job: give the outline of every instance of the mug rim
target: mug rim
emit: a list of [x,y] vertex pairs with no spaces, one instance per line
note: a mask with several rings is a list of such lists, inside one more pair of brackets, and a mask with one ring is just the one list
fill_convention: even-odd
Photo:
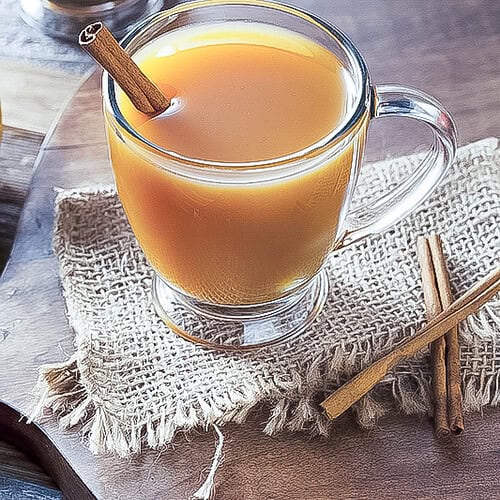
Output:
[[263,7],[279,11],[299,17],[323,30],[342,47],[350,58],[360,79],[360,87],[356,100],[342,126],[335,128],[326,135],[307,147],[279,157],[254,161],[232,162],[208,160],[186,156],[171,150],[165,149],[138,133],[121,112],[116,98],[115,83],[109,73],[103,72],[103,96],[105,108],[109,108],[116,123],[148,150],[162,159],[171,160],[194,171],[210,169],[215,170],[230,171],[237,175],[250,171],[255,174],[259,172],[270,172],[305,159],[314,159],[327,149],[342,142],[356,127],[369,108],[370,90],[369,74],[366,63],[355,45],[343,32],[330,22],[306,10],[278,2],[267,0],[195,0],[180,4],[170,9],[153,14],[139,23],[120,41],[120,45],[126,50],[133,40],[154,22],[180,13],[200,8],[226,5]]

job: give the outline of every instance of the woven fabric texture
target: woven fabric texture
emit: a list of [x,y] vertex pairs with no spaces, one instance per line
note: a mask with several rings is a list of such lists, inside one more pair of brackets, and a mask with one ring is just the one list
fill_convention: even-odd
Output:
[[[214,423],[241,422],[255,405],[266,402],[269,413],[264,432],[309,430],[327,436],[332,425],[323,415],[317,403],[343,381],[417,331],[424,321],[424,306],[415,249],[417,237],[435,231],[443,237],[454,294],[462,293],[497,265],[500,246],[500,154],[496,139],[487,139],[461,148],[452,169],[430,200],[394,228],[333,254],[328,263],[330,290],[326,306],[311,329],[294,340],[275,348],[241,354],[210,351],[189,343],[172,333],[154,312],[150,292],[152,272],[134,238],[114,189],[107,188],[60,192],[57,197],[54,248],[59,260],[61,281],[69,320],[75,335],[75,355],[64,364],[42,366],[39,384],[39,403],[33,414],[39,417],[51,409],[65,428],[80,425],[92,452],[114,452],[122,456],[139,451],[144,446],[159,447],[172,440],[176,432]],[[462,379],[466,411],[500,403],[500,301],[494,299],[460,327]],[[424,352],[399,366],[353,409],[361,425],[368,426],[394,405],[408,413],[431,411],[428,352]],[[380,194],[389,185],[414,169],[420,157],[411,156],[365,166],[356,194],[358,202]]]

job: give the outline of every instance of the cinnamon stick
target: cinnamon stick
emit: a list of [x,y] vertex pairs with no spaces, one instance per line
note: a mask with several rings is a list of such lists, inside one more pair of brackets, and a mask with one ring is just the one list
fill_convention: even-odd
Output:
[[160,91],[146,76],[132,59],[130,55],[122,48],[112,34],[101,21],[89,25],[81,31],[79,38],[79,44],[85,50],[106,70],[126,94],[137,109],[142,112],[147,114],[160,113],[166,110],[170,104],[169,100]]
[[442,336],[470,315],[474,313],[500,290],[500,266],[480,281],[472,288],[439,314],[414,336],[404,342],[395,349],[359,373],[352,379],[338,389],[321,403],[330,419],[335,419],[349,408],[371,389],[397,364],[403,360],[412,356],[420,350]]
[[[454,327],[445,335],[446,347],[447,400],[448,421],[451,432],[457,435],[461,434],[464,430],[463,409],[463,400],[461,387],[460,364],[460,350],[458,336],[458,327]],[[453,298],[440,236],[436,234],[431,234],[428,241],[440,297],[442,308],[448,308],[453,301]]]
[[[440,438],[450,434],[450,429],[448,421],[447,388],[446,351],[446,341],[444,336],[439,338],[431,344],[431,350],[432,384],[434,407],[434,426],[436,435]],[[442,306],[430,246],[427,238],[422,237],[417,240],[417,255],[420,265],[421,270],[422,288],[423,288],[427,319],[431,320],[439,314],[442,310]]]

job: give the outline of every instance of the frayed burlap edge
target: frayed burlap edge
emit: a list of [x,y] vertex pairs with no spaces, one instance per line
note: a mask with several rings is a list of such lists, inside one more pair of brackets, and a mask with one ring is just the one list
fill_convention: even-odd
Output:
[[[201,399],[187,412],[181,407],[165,411],[153,420],[142,419],[124,424],[116,415],[105,412],[86,385],[80,370],[84,363],[79,357],[78,345],[75,354],[66,362],[42,366],[36,388],[37,403],[30,416],[30,420],[38,420],[43,418],[47,410],[57,416],[61,428],[65,429],[80,426],[89,448],[94,454],[111,452],[124,456],[139,452],[144,444],[152,448],[159,448],[172,441],[176,432],[180,430],[188,431],[201,426],[220,425],[230,422],[243,423],[252,409],[259,403],[267,403],[269,414],[263,431],[271,436],[282,431],[309,431],[314,434],[326,436],[330,434],[332,423],[325,418],[318,403],[329,392],[343,380],[338,380],[339,366],[337,357],[342,356],[342,371],[344,376],[353,374],[361,368],[355,364],[355,356],[334,351],[323,363],[312,363],[307,371],[308,375],[303,381],[298,377],[292,384],[268,386],[258,376],[242,392],[226,393],[224,409],[215,400]],[[356,418],[362,427],[371,427],[397,404],[398,409],[408,414],[431,413],[430,379],[406,374],[391,374],[353,408]],[[470,373],[464,373],[462,381],[465,411],[479,411],[486,406],[498,406],[500,402],[500,372],[483,377]],[[473,344],[475,339],[496,338],[500,327],[500,301],[492,301],[460,328],[461,343]],[[71,324],[75,322],[78,315],[78,311],[68,311]],[[395,347],[387,345],[387,350]]]
[[[326,394],[325,383],[335,363],[335,354],[325,363],[310,367],[308,379],[304,381],[297,380],[297,384],[289,394],[285,388],[280,398],[266,399],[272,388],[264,387],[257,381],[245,396],[245,403],[238,402],[242,394],[229,395],[234,407],[232,411],[223,411],[214,400],[200,401],[198,406],[188,415],[183,415],[181,407],[167,417],[164,413],[157,420],[128,422],[126,428],[118,418],[103,411],[87,390],[80,376],[78,354],[59,364],[44,365],[41,369],[37,386],[38,402],[30,418],[35,420],[42,418],[45,408],[51,410],[58,418],[61,428],[68,429],[81,424],[83,435],[87,436],[89,449],[94,453],[115,452],[120,456],[140,452],[143,440],[152,448],[159,448],[172,441],[175,434],[174,429],[187,431],[199,427],[199,421],[223,426],[227,422],[243,423],[256,404],[265,401],[269,407],[269,414],[264,429],[265,434],[272,435],[284,431],[308,431],[315,435],[329,436],[333,424],[326,419],[318,403]],[[389,375],[378,387],[353,407],[358,423],[365,428],[373,427],[379,419],[395,407],[407,414],[431,413],[431,385],[427,379],[409,375]],[[462,376],[465,412],[479,411],[486,406],[497,407],[500,402],[500,372],[481,379],[471,374]],[[461,330],[461,340],[466,342],[476,335],[482,338],[495,335],[492,325],[500,326],[500,302],[491,302],[466,323]],[[349,365],[343,367],[349,369]]]

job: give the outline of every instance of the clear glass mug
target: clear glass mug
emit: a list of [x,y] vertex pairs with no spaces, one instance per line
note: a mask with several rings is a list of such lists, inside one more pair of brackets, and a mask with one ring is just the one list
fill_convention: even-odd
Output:
[[[425,200],[439,183],[454,158],[457,138],[455,125],[449,113],[433,98],[417,90],[395,85],[372,85],[365,62],[353,43],[336,27],[312,14],[284,5],[256,0],[237,2],[221,0],[191,2],[152,16],[132,30],[120,44],[132,54],[155,38],[174,29],[195,24],[247,20],[286,28],[309,38],[330,50],[340,59],[352,78],[354,90],[349,111],[341,127],[308,148],[273,160],[242,163],[227,163],[188,158],[155,145],[134,130],[118,108],[114,81],[105,73],[103,79],[104,108],[111,159],[119,195],[133,230],[155,272],[152,289],[156,311],[172,330],[188,340],[210,347],[231,350],[255,349],[288,340],[306,329],[320,312],[328,292],[328,281],[323,265],[331,252],[387,228],[402,219]],[[411,176],[390,192],[361,209],[348,211],[362,161],[369,121],[382,116],[406,116],[426,123],[432,130],[434,139],[428,153]],[[138,190],[134,187],[148,182],[147,189]],[[150,213],[160,211],[162,216],[151,218]]]

